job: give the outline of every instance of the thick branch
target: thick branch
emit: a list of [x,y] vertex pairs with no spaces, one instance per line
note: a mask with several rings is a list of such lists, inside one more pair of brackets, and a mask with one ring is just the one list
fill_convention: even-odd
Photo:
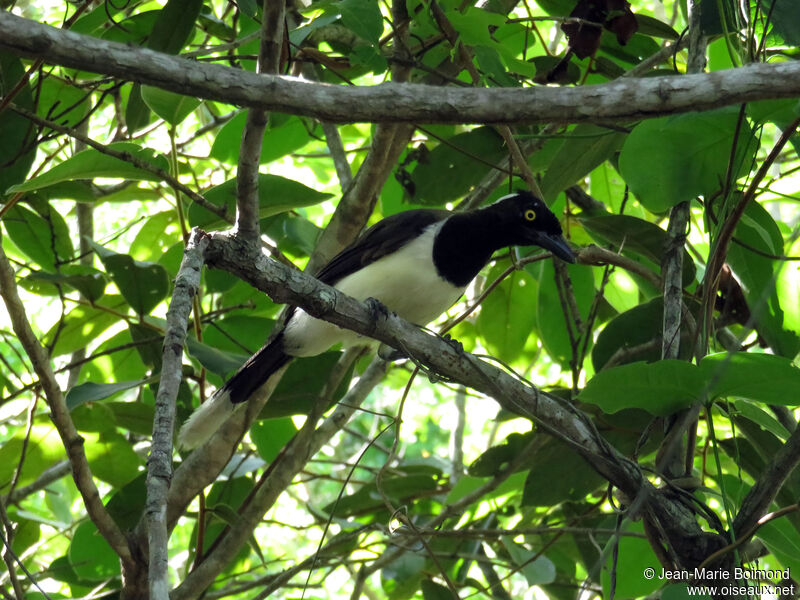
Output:
[[35,335],[28,321],[23,303],[18,295],[14,272],[1,244],[0,246],[0,293],[5,303],[15,333],[30,359],[44,392],[52,418],[66,451],[72,467],[72,474],[90,517],[101,534],[120,558],[125,566],[131,566],[134,562],[125,536],[106,510],[92,476],[83,446],[84,439],[79,435],[68,410],[61,390],[56,380],[48,354]]
[[192,310],[193,298],[200,284],[200,275],[203,263],[203,252],[208,243],[208,238],[195,229],[189,240],[181,266],[176,279],[174,291],[168,312],[163,352],[163,366],[156,400],[152,444],[148,460],[146,517],[148,528],[149,564],[149,587],[151,600],[167,600],[169,590],[168,567],[168,550],[167,501],[172,475],[173,436],[175,416],[175,403],[182,378],[182,359],[188,320]]
[[704,110],[756,100],[800,96],[800,61],[760,64],[706,74],[660,77],[633,80],[626,78],[604,84],[569,88],[500,88],[476,89],[388,83],[369,87],[343,86],[315,83],[289,77],[256,74],[219,65],[204,64],[58,29],[0,11],[0,47],[22,55],[42,58],[51,63],[136,81],[187,95],[340,122],[473,123],[583,122],[622,119],[631,120],[697,110]]

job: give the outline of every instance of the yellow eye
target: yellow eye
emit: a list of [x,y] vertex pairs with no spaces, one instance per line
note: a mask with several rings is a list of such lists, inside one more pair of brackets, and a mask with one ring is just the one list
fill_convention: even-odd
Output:
[[527,209],[524,214],[525,219],[528,221],[534,221],[536,218],[536,212],[532,209]]

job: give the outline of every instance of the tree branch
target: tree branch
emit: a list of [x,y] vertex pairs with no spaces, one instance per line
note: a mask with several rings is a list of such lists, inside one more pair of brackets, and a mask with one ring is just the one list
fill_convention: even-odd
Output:
[[127,540],[125,536],[106,510],[92,476],[83,447],[84,440],[78,433],[68,410],[61,390],[55,378],[49,356],[33,332],[27,318],[24,306],[18,294],[15,279],[15,274],[1,244],[0,246],[0,295],[3,299],[12,323],[13,329],[30,360],[44,392],[51,414],[52,419],[61,439],[72,467],[72,474],[90,517],[101,534],[121,560],[124,568],[133,566],[134,562]]
[[591,122],[626,119],[631,120],[713,108],[757,100],[800,96],[800,61],[769,64],[758,64],[711,73],[638,79],[624,78],[603,84],[570,88],[543,87],[474,89],[390,83],[367,87],[328,85],[282,76],[257,74],[218,65],[205,64],[57,29],[1,11],[0,16],[0,47],[22,55],[42,58],[51,63],[123,78],[187,95],[340,122],[477,123]]
[[[247,115],[242,137],[237,175],[237,213],[236,226],[238,234],[247,240],[255,241],[259,234],[259,211],[258,180],[260,159],[264,135],[269,116],[267,111],[260,107],[251,107]],[[284,18],[285,0],[264,0],[263,4],[260,46],[257,73],[277,74],[279,69],[285,23]]]
[[151,600],[167,600],[169,596],[167,502],[172,475],[173,436],[175,416],[175,403],[182,378],[182,359],[188,320],[192,310],[194,296],[200,284],[200,275],[203,264],[203,253],[208,244],[208,238],[196,228],[189,239],[177,277],[167,316],[167,325],[164,341],[162,370],[156,399],[152,442],[147,464],[147,499],[145,512],[147,523],[149,555],[149,588]]

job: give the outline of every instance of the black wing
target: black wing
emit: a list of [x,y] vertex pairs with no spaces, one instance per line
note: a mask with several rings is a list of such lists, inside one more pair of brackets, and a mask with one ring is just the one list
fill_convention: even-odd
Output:
[[448,217],[451,213],[445,210],[427,209],[416,209],[395,214],[382,220],[365,231],[363,235],[329,261],[315,277],[328,285],[333,285],[343,278],[387,255],[398,250],[410,241],[416,238],[429,226]]

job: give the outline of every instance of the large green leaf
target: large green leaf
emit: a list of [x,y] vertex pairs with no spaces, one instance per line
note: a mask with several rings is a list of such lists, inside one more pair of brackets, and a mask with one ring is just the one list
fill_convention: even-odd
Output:
[[[258,178],[259,216],[263,218],[281,213],[296,208],[317,204],[330,197],[330,194],[319,192],[298,182],[275,175],[265,174],[260,174]],[[217,206],[225,207],[226,213],[232,217],[235,213],[236,195],[236,179],[231,179],[207,191],[205,195],[206,199]],[[188,220],[191,225],[208,229],[227,227],[228,223],[215,214],[194,203],[190,207],[188,213]]]
[[97,582],[120,576],[120,564],[119,559],[92,522],[88,520],[79,525],[73,534],[69,547],[68,554],[70,563],[76,574],[83,579]]
[[[44,173],[21,184],[13,186],[9,191],[20,192],[38,190],[54,184],[75,179],[115,178],[154,181],[159,181],[161,177],[150,172],[139,168],[124,160],[104,154],[91,148],[78,153]],[[126,142],[118,142],[107,145],[110,149],[123,153],[168,172],[169,166],[166,158],[150,150],[134,143]]]
[[[312,138],[305,122],[300,117],[283,115],[272,112],[269,123],[265,131],[259,160],[261,164],[266,164],[297,150],[310,142]],[[242,135],[247,116],[245,112],[241,112],[226,123],[215,137],[210,153],[210,157],[231,164],[237,164],[241,147]]]
[[92,246],[104,265],[108,273],[124,297],[137,314],[146,315],[165,298],[169,289],[169,282],[166,269],[157,263],[135,261],[130,255],[117,253],[92,242]]
[[47,271],[54,271],[56,266],[73,258],[73,249],[68,227],[62,216],[47,204],[43,203],[37,203],[40,212],[35,212],[19,204],[15,205],[6,215],[3,220],[8,235],[20,250],[25,253],[28,257]]
[[584,177],[595,168],[610,158],[617,152],[624,142],[626,135],[619,132],[591,124],[580,124],[570,131],[550,165],[545,174],[541,184],[542,193],[545,201],[549,204],[553,202],[559,193]]
[[196,109],[200,103],[199,99],[171,92],[150,86],[142,86],[140,92],[143,100],[154,113],[171,125],[178,125]]
[[[681,202],[691,200],[698,196],[709,197],[719,190],[726,177],[739,115],[738,109],[725,108],[719,110],[646,120],[636,126],[623,144],[619,160],[620,171],[636,197],[651,212],[662,213]],[[741,121],[732,171],[735,178],[749,171],[757,146],[752,130],[746,121]]]
[[[569,364],[573,353],[562,306],[556,286],[554,269],[552,259],[533,264],[528,270],[538,279],[537,319],[539,335],[549,355],[563,365]],[[583,321],[587,318],[594,296],[594,280],[591,270],[579,265],[568,265],[567,270],[572,283],[572,288],[580,316]]]
[[84,348],[97,341],[101,334],[113,324],[120,320],[118,313],[126,314],[128,305],[124,299],[118,296],[105,296],[95,306],[79,305],[66,314],[62,322],[54,324],[52,328],[45,334],[45,344],[48,346],[52,345],[57,335],[57,340],[51,352],[55,356],[72,352],[80,348]]
[[[90,302],[97,302],[104,294],[107,283],[104,274],[99,270],[83,265],[64,265],[57,274],[44,271],[33,272],[19,283],[27,289],[37,293],[54,295],[58,293],[56,286],[63,285],[78,291]],[[39,289],[31,289],[34,285]]]
[[[643,219],[628,215],[613,215],[612,214],[578,218],[580,222],[589,233],[600,243],[604,245],[611,244],[615,250],[620,251],[627,255],[634,255],[648,259],[660,270],[661,262],[666,248],[670,241],[669,235],[657,225]],[[693,261],[688,252],[684,249],[682,279],[683,285],[687,286],[693,281],[696,269]]]
[[598,373],[588,382],[578,397],[580,401],[598,405],[604,412],[612,414],[625,408],[639,408],[659,416],[666,416],[695,403],[705,401],[705,380],[699,368],[687,362],[676,360],[665,360],[653,363],[634,363],[611,368]]
[[[0,129],[3,141],[0,145],[0,198],[4,195],[8,188],[24,180],[34,160],[36,153],[32,143],[35,138],[35,129],[30,121],[11,110],[4,110],[0,115]],[[0,97],[5,98],[15,87],[23,76],[25,70],[19,57],[5,50],[0,50]],[[25,84],[14,98],[14,102],[23,108],[30,110],[34,108],[30,84]]]
[[340,12],[342,24],[354,33],[365,40],[373,44],[377,44],[383,31],[383,19],[380,8],[380,4],[371,0],[342,0],[336,5]]
[[412,174],[413,186],[413,201],[421,204],[438,206],[462,198],[491,169],[491,165],[497,164],[507,153],[501,136],[490,127],[482,127],[451,137],[420,158]]
[[152,380],[142,379],[144,380],[126,381],[115,383],[106,383],[100,384],[92,382],[87,382],[76,386],[70,389],[67,394],[65,399],[68,409],[71,410],[80,405],[87,402],[94,402],[108,398],[120,392],[132,389],[137,388]]
[[[519,357],[536,322],[536,280],[525,271],[519,270],[513,272],[500,283],[483,302],[476,322],[479,334],[490,353],[506,362],[512,362]],[[506,263],[500,263],[489,273],[488,281],[492,283],[505,269]]]
[[722,353],[708,355],[701,360],[700,368],[709,386],[712,397],[742,397],[768,404],[776,404],[794,406],[800,404],[800,399],[794,391],[800,390],[800,368],[795,367],[790,359],[775,355],[743,352],[734,354]]

